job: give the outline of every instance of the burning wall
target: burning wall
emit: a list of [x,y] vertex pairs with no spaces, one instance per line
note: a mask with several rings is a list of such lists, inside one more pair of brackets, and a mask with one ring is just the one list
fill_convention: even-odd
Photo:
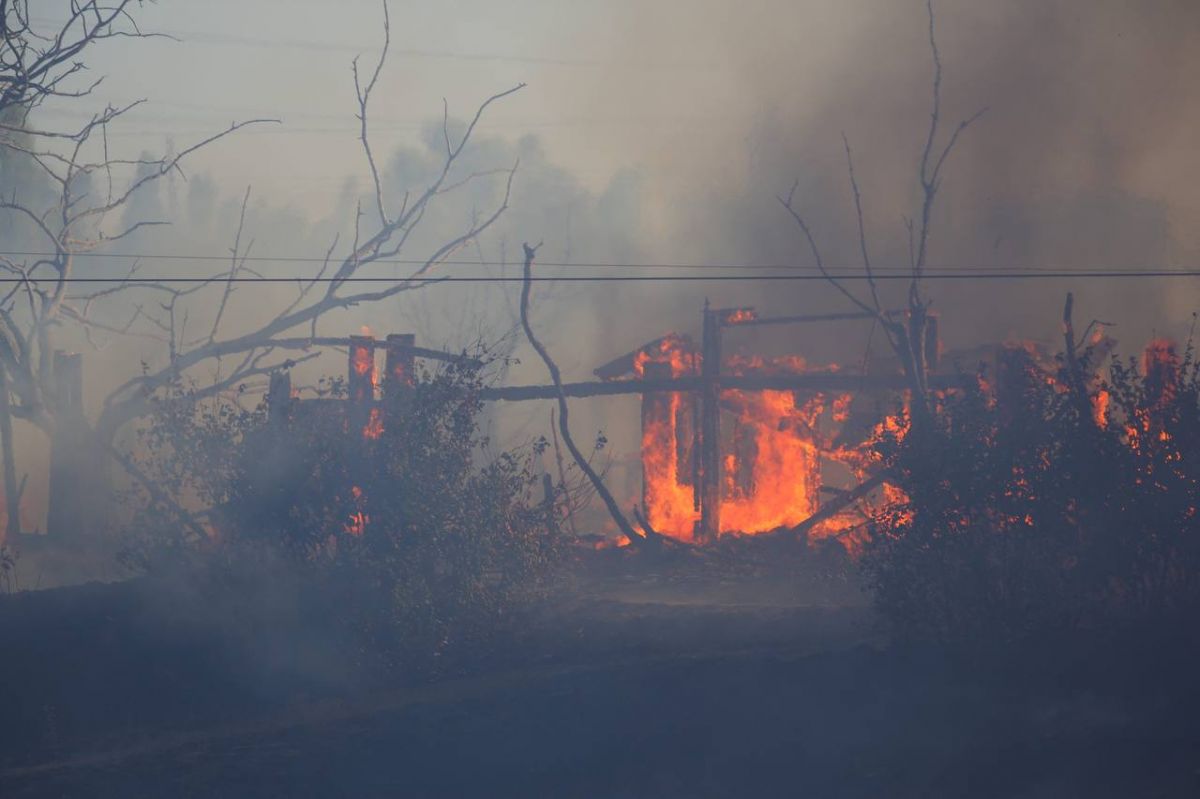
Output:
[[[815,514],[821,505],[822,469],[829,464],[840,464],[858,473],[864,461],[860,450],[835,444],[836,432],[848,413],[850,395],[792,391],[723,389],[718,392],[721,419],[718,449],[719,474],[711,477],[719,483],[719,534],[758,534],[798,525]],[[699,541],[703,496],[704,464],[699,452],[704,445],[696,392],[652,391],[644,395],[642,411],[643,499],[651,526],[664,535],[686,542]],[[634,375],[647,381],[700,375],[703,361],[685,337],[667,336],[642,351],[634,361]],[[792,357],[776,359],[729,359],[723,366],[743,375],[749,371],[794,373],[805,370],[803,359]],[[825,528],[839,526],[832,520]]]

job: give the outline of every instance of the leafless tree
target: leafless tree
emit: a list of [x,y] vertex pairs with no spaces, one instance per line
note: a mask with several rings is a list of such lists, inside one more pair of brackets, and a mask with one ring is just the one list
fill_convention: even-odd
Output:
[[947,137],[943,135],[941,100],[943,70],[935,33],[935,18],[932,0],[927,0],[928,32],[933,68],[930,121],[920,157],[917,176],[920,190],[920,207],[915,217],[905,217],[909,255],[909,280],[906,318],[901,318],[881,304],[864,217],[862,197],[855,170],[852,150],[848,138],[843,134],[847,171],[854,202],[859,246],[867,288],[866,297],[853,291],[827,269],[813,232],[798,207],[795,182],[787,195],[778,199],[798,227],[820,273],[851,303],[874,318],[884,332],[908,379],[913,423],[922,425],[930,415],[925,342],[929,303],[923,291],[922,280],[927,266],[933,214],[945,167],[962,134],[985,113],[986,108],[961,121]]
[[[437,281],[431,270],[494,224],[507,208],[517,165],[464,175],[458,164],[488,107],[523,88],[523,83],[485,99],[460,133],[454,134],[447,114],[443,124],[445,150],[440,168],[428,182],[404,193],[396,208],[390,205],[370,137],[369,110],[390,47],[390,18],[384,1],[383,46],[371,69],[361,69],[357,57],[352,66],[361,146],[371,178],[372,197],[354,209],[353,239],[346,247],[335,237],[319,267],[294,279],[295,295],[233,333],[227,307],[243,278],[263,278],[248,265],[243,240],[247,194],[227,268],[189,281],[143,278],[136,262],[122,278],[94,289],[80,290],[75,258],[122,240],[141,228],[167,223],[167,219],[127,219],[130,200],[164,177],[180,173],[187,157],[248,125],[277,122],[260,118],[237,122],[169,156],[122,158],[110,152],[109,124],[135,110],[141,101],[99,111],[77,129],[46,129],[32,124],[37,107],[51,100],[85,101],[101,81],[79,82],[86,71],[81,58],[92,45],[110,38],[150,36],[136,27],[131,0],[66,0],[68,19],[43,32],[30,15],[28,2],[0,0],[0,121],[0,148],[30,161],[53,189],[51,202],[41,207],[25,196],[0,197],[0,210],[22,225],[37,244],[29,257],[0,256],[6,284],[0,295],[0,362],[9,376],[13,416],[52,432],[55,426],[53,356],[59,331],[72,326],[92,335],[139,337],[161,342],[163,357],[112,390],[86,433],[110,453],[118,430],[149,411],[156,393],[177,381],[191,379],[196,386],[189,399],[199,402],[298,361],[295,351],[310,350],[320,319],[337,310],[376,303]],[[492,208],[475,214],[457,235],[407,258],[417,264],[408,276],[392,280],[369,268],[404,253],[424,217],[445,196],[478,180],[498,180],[500,198]],[[129,309],[113,323],[117,308]]]
[[[12,232],[38,242],[39,255],[23,261],[0,254],[0,370],[4,375],[4,461],[9,533],[17,527],[20,490],[16,489],[9,417],[23,418],[49,432],[55,428],[52,369],[55,333],[64,322],[87,323],[66,296],[75,270],[76,255],[128,236],[136,229],[159,221],[150,219],[110,233],[106,222],[140,190],[178,168],[186,156],[251,122],[237,123],[176,155],[157,159],[125,159],[109,154],[109,124],[138,107],[140,100],[121,107],[107,106],[76,128],[40,126],[35,121],[39,108],[58,103],[85,104],[104,78],[89,79],[85,58],[94,47],[112,39],[148,38],[135,21],[133,0],[68,0],[52,10],[40,3],[38,13],[66,13],[60,21],[47,21],[33,15],[29,0],[0,0],[0,157],[11,165],[21,160],[51,187],[52,201],[19,194],[11,179],[0,202],[0,209]],[[141,178],[121,187],[120,173],[139,168]],[[17,401],[8,403],[10,391]]]
[[534,333],[530,317],[530,304],[532,289],[532,266],[537,251],[541,245],[531,246],[525,242],[523,246],[524,260],[520,313],[521,323],[527,339],[545,365],[557,390],[558,430],[563,442],[578,468],[586,477],[621,532],[632,543],[660,542],[660,537],[643,521],[640,533],[631,525],[614,497],[605,484],[603,478],[576,444],[570,430],[568,401],[563,390],[560,370],[547,349]]

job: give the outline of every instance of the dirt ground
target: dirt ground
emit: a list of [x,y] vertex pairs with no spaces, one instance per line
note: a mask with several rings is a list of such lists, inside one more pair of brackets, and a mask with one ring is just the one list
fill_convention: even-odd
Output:
[[752,574],[720,581],[693,570],[684,577],[636,568],[581,582],[498,637],[489,654],[407,682],[378,682],[304,641],[267,663],[255,648],[188,613],[185,594],[166,601],[139,581],[26,593],[0,602],[4,671],[0,699],[7,721],[0,733],[0,797],[474,796],[669,797],[813,796],[818,797],[928,797],[1200,796],[1200,692],[1191,687],[1200,658],[1169,635],[1148,636],[1138,647],[1115,653],[1108,638],[1046,643],[1039,656],[973,658],[886,643],[856,588],[763,586]]

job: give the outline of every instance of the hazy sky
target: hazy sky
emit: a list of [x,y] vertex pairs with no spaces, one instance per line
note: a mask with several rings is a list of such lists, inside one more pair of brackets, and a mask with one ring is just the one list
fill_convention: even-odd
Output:
[[[617,171],[631,167],[643,177],[629,237],[641,243],[626,256],[641,261],[779,263],[803,257],[800,240],[773,198],[798,179],[801,199],[831,257],[849,264],[856,256],[841,134],[854,145],[873,245],[878,257],[902,263],[907,249],[902,219],[916,211],[915,165],[928,121],[931,63],[922,0],[553,0],[402,2],[391,3],[393,50],[373,104],[374,146],[381,159],[418,139],[420,125],[440,116],[445,97],[453,115],[469,115],[480,99],[524,80],[529,87],[491,110],[480,132],[514,139],[534,133],[551,161],[584,186],[601,193]],[[986,106],[989,114],[966,136],[947,173],[931,253],[932,263],[1000,268],[1009,266],[1136,267],[1192,264],[1200,253],[1200,150],[1197,143],[1200,5],[1191,0],[960,0],[936,2],[944,78],[944,135],[962,118]],[[285,123],[223,140],[192,161],[190,171],[214,176],[224,196],[236,197],[252,182],[259,200],[319,215],[334,211],[348,175],[366,175],[357,133],[350,61],[358,52],[369,67],[382,42],[382,4],[376,0],[158,1],[139,12],[145,28],[173,34],[182,41],[116,41],[95,52],[93,70],[109,75],[105,97],[151,101],[122,127],[124,145],[160,149],[169,137],[179,147],[238,118],[276,115]],[[1007,336],[1041,320],[1049,331],[1065,285],[1013,287],[1014,302],[996,304],[993,287],[981,286],[961,304],[979,337]],[[1132,312],[1126,285],[1090,285],[1100,315],[1128,311],[1156,330],[1167,316],[1183,325],[1198,301],[1193,286],[1143,284]],[[727,301],[820,305],[837,300],[829,291],[770,292],[730,287]],[[701,292],[679,289],[655,300],[656,311],[691,309]],[[549,226],[512,235],[544,236],[553,250],[565,251],[563,231]],[[609,252],[575,252],[578,259],[611,257]],[[979,306],[996,315],[985,325]]]
[[[372,104],[373,144],[394,197],[439,154],[420,145],[422,126],[441,117],[444,97],[454,117],[470,116],[481,99],[525,81],[529,87],[491,109],[481,128],[473,169],[524,159],[508,215],[468,257],[513,256],[521,240],[546,240],[545,255],[577,265],[595,261],[637,264],[811,264],[806,247],[775,198],[797,180],[797,198],[831,264],[857,269],[859,250],[842,135],[853,145],[875,263],[903,267],[908,250],[904,219],[920,212],[915,170],[929,121],[931,64],[924,0],[449,0],[391,2],[392,51]],[[988,114],[968,132],[950,163],[934,219],[929,263],[934,267],[1139,269],[1200,265],[1200,4],[1192,0],[943,0],[935,3],[944,68],[942,143],[958,121],[986,106]],[[186,146],[240,119],[278,116],[284,124],[239,133],[196,155],[186,171],[209,178],[145,201],[180,212],[173,227],[125,245],[155,252],[225,255],[236,224],[236,200],[253,183],[257,213],[250,223],[260,257],[299,252],[318,258],[354,215],[348,176],[366,188],[350,63],[357,52],[369,70],[383,41],[379,0],[159,0],[138,10],[142,26],[181,40],[114,40],[88,53],[92,72],[109,76],[95,100],[149,103],[115,127],[110,138],[120,157]],[[726,283],[541,286],[535,315],[569,379],[589,379],[593,367],[670,330],[696,334],[702,302],[756,306],[766,314],[847,310],[846,300],[824,283]],[[1064,294],[1075,290],[1079,317],[1114,320],[1125,352],[1136,352],[1150,334],[1186,335],[1200,300],[1196,281],[932,282],[927,288],[949,347],[991,346],[1009,337],[1056,341]],[[419,330],[423,341],[455,345],[492,318],[488,336],[512,321],[513,286],[471,289],[449,285],[328,320],[328,330]],[[821,362],[859,363],[870,340],[866,325],[773,333],[771,341],[729,341],[729,349],[775,346]],[[588,404],[576,419],[582,435],[625,423],[636,446],[636,412],[610,401]],[[475,199],[469,196],[426,226],[439,242],[458,235]],[[114,367],[91,372],[116,379],[148,353],[104,352]],[[518,351],[524,362],[508,376],[515,382],[543,382],[545,374],[531,353]],[[243,291],[237,315],[250,324],[273,294]],[[45,110],[64,123],[91,113],[86,101]],[[884,303],[903,305],[903,285],[889,284]],[[545,423],[545,409],[530,405],[531,423]]]
[[[729,112],[734,89],[725,60],[729,54],[708,23],[690,26],[686,14],[669,19],[633,0],[597,3],[538,0],[499,3],[476,0],[391,3],[392,51],[371,110],[378,150],[414,139],[419,125],[441,114],[443,97],[454,115],[467,116],[482,98],[523,81],[530,85],[523,93],[494,108],[481,129],[515,136],[536,133],[556,156],[585,181],[600,185],[617,169],[648,158],[672,136],[696,136],[698,118]],[[150,101],[120,132],[148,148],[160,147],[169,136],[180,146],[235,119],[269,115],[283,120],[282,126],[243,134],[194,160],[192,170],[206,170],[224,182],[253,182],[260,194],[280,197],[309,208],[326,209],[347,173],[365,174],[358,145],[350,59],[361,52],[363,65],[372,65],[382,43],[382,4],[376,0],[345,0],[333,4],[316,0],[207,0],[203,3],[162,0],[139,11],[144,28],[176,35],[181,41],[120,41],[94,53],[92,70],[108,75],[104,99]],[[638,25],[673,34],[650,43]]]

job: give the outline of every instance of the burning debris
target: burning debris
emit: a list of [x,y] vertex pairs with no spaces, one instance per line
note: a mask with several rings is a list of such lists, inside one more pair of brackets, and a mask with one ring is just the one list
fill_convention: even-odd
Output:
[[[697,350],[691,338],[673,332],[594,370],[601,379],[646,383],[642,404],[642,437],[643,499],[649,525],[662,534],[685,543],[708,543],[723,535],[758,535],[801,526],[823,509],[822,494],[844,495],[849,489],[831,484],[838,473],[844,482],[861,482],[872,465],[869,437],[849,444],[841,429],[848,420],[854,391],[879,391],[887,385],[876,379],[840,374],[838,367],[812,368],[800,356],[721,358],[720,329],[748,325],[792,324],[864,317],[852,314],[763,318],[752,308],[704,309],[702,346]],[[806,530],[812,539],[848,533],[862,520],[849,513],[832,513]],[[899,426],[898,417],[876,421],[882,425]],[[683,390],[659,390],[676,382]],[[836,378],[822,390],[822,377]]]

